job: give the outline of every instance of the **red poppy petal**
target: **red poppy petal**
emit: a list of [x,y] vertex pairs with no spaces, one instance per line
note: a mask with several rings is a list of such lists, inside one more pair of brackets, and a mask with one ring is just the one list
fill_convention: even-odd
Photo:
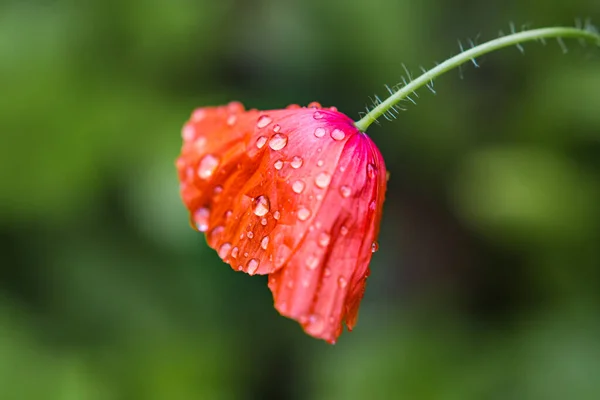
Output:
[[375,146],[368,137],[356,131],[354,126],[340,126],[332,129],[341,129],[348,136],[348,140],[336,163],[336,170],[324,194],[324,198],[303,242],[286,265],[279,271],[270,275],[269,286],[274,294],[275,306],[281,314],[299,321],[310,335],[334,342],[341,332],[344,319],[350,330],[356,322],[359,305],[363,295],[374,243],[378,234],[386,183],[384,162]]

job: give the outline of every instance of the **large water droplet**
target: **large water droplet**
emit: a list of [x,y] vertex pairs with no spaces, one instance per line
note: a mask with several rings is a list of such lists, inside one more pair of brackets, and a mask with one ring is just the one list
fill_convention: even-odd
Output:
[[229,254],[230,250],[231,250],[232,246],[230,243],[226,242],[227,243],[224,243],[219,247],[218,254],[220,258],[224,260]]
[[315,181],[316,186],[320,188],[325,188],[329,185],[331,180],[331,176],[329,174],[325,172],[321,172],[316,176]]
[[374,241],[372,244],[371,249],[372,253],[374,253],[379,250],[379,245],[377,241]]
[[246,265],[247,269],[247,273],[250,275],[254,275],[258,269],[260,263],[258,259],[254,258],[253,258],[249,260]]
[[254,202],[254,214],[261,217],[265,215],[269,212],[270,207],[270,203],[268,197],[264,196],[261,195],[256,198]]
[[237,258],[239,252],[239,248],[237,246],[233,248],[231,252],[231,257],[233,258]]
[[325,128],[319,127],[315,129],[314,134],[315,137],[320,138],[324,137],[326,130],[324,129]]
[[340,193],[342,197],[347,198],[351,195],[351,189],[349,186],[343,185],[340,188]]
[[208,208],[202,207],[194,212],[194,214],[193,218],[197,228],[199,232],[205,232],[207,231],[209,226],[209,222],[210,212]]
[[267,137],[263,136],[261,136],[257,139],[256,144],[257,148],[260,149],[265,145],[267,141]]
[[312,255],[311,255],[306,258],[305,263],[306,267],[310,270],[313,270],[317,268],[319,264],[319,260],[316,256]]
[[296,180],[292,185],[292,189],[295,193],[299,194],[302,193],[305,187],[305,183],[301,180]]
[[367,173],[369,178],[371,179],[375,179],[376,175],[376,168],[373,164],[369,163],[368,165],[367,163]]
[[266,115],[261,115],[263,116],[260,116],[257,122],[257,128],[261,129],[269,125],[272,121],[272,119]]
[[211,154],[206,154],[201,160],[199,164],[198,171],[197,170],[198,176],[202,179],[207,179],[212,176],[219,164],[219,159]]
[[320,246],[325,247],[330,243],[330,236],[329,234],[325,232],[321,232],[318,237],[318,242]]
[[308,209],[302,206],[298,209],[297,214],[298,220],[305,221],[310,217],[311,213]]
[[274,162],[274,168],[277,170],[281,170],[283,166],[283,162],[282,160],[278,160]]
[[311,314],[308,319],[308,324],[305,328],[305,329],[308,334],[315,335],[322,333],[325,327],[325,321],[320,315],[316,314]]
[[273,217],[275,220],[279,220],[280,218],[280,212],[277,210],[273,212]]
[[342,140],[345,138],[345,133],[340,129],[335,128],[331,133],[331,137],[335,140],[341,141]]
[[268,245],[269,241],[269,237],[267,236],[265,236],[261,241],[261,247],[263,250],[267,250]]
[[313,118],[317,120],[322,119],[324,117],[324,113],[320,111],[315,111],[313,114]]
[[342,276],[341,275],[338,279],[338,283],[339,287],[343,289],[344,288],[347,286],[347,280]]
[[269,147],[273,150],[277,151],[282,149],[287,145],[288,139],[285,135],[277,133],[278,134],[273,135],[269,142]]
[[302,158],[298,156],[294,156],[290,164],[292,168],[297,169],[301,167],[303,163],[303,159]]

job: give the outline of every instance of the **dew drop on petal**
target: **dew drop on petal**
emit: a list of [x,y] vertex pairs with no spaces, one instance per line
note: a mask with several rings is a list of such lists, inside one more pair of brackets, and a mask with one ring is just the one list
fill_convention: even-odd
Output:
[[344,288],[347,286],[347,280],[342,276],[341,275],[338,279],[338,283],[339,287],[343,289]]
[[195,135],[196,132],[194,127],[191,125],[185,125],[183,129],[182,130],[182,136],[185,142],[186,141],[190,141],[194,139]]
[[250,275],[254,275],[258,269],[260,263],[258,259],[254,258],[253,258],[249,260],[246,265],[248,274]]
[[264,136],[261,136],[257,139],[256,144],[257,148],[260,149],[266,144],[267,140],[268,139]]
[[341,226],[340,230],[340,234],[343,236],[347,235],[349,231],[347,227],[345,226]]
[[274,162],[274,168],[277,170],[281,170],[283,166],[283,162],[282,160],[278,160]]
[[318,167],[322,167],[324,165],[324,161],[322,160],[318,160],[317,165]]
[[299,220],[304,221],[305,221],[310,217],[311,213],[308,209],[304,207],[300,207],[297,212],[297,216]]
[[372,253],[375,253],[377,250],[378,252],[379,246],[378,242],[375,241],[373,242],[372,243],[371,249]]
[[325,232],[321,232],[318,237],[318,242],[320,246],[325,247],[330,243],[330,236],[329,234]]
[[267,236],[265,236],[261,241],[261,247],[263,250],[267,250],[268,245],[269,241],[269,237]]
[[340,188],[340,193],[342,197],[347,198],[351,195],[351,189],[349,186],[343,185]]
[[345,133],[340,129],[335,128],[331,133],[331,137],[335,140],[341,141],[342,140],[345,138]]
[[376,209],[376,203],[377,202],[373,201],[369,204],[369,208],[372,212],[373,211]]
[[277,133],[281,130],[281,126],[279,124],[275,124],[273,127],[273,131],[276,133]]
[[194,110],[191,117],[191,120],[195,122],[198,122],[204,119],[206,115],[206,110],[201,108]]
[[315,137],[320,138],[324,137],[326,132],[324,128],[320,127],[319,127],[315,129],[314,134]]
[[277,133],[278,134],[273,135],[269,142],[269,147],[273,150],[277,151],[282,149],[287,145],[288,139],[285,135]]
[[311,314],[308,320],[308,324],[305,328],[305,329],[308,334],[315,335],[322,333],[325,327],[325,321],[322,317],[317,314]]
[[266,226],[268,222],[266,218],[262,218],[261,221],[261,225]]
[[232,210],[227,210],[225,213],[225,218],[228,219],[232,216],[233,212]]
[[227,120],[227,125],[232,126],[236,123],[237,119],[237,116],[235,115],[230,115]]
[[315,111],[313,115],[313,118],[317,120],[321,119],[325,116],[324,115],[323,113],[319,111]]
[[232,246],[230,243],[226,242],[227,243],[224,243],[219,247],[218,254],[220,258],[224,260],[229,254],[230,250],[231,250]]
[[220,185],[218,185],[214,187],[213,191],[214,195],[218,195],[223,191],[223,187]]
[[242,271],[243,270],[243,266],[242,265],[238,265],[238,269],[237,267],[238,271]]
[[331,180],[331,176],[329,174],[325,172],[321,172],[316,176],[315,181],[316,186],[320,188],[325,188],[329,185]]
[[239,252],[239,248],[237,246],[233,248],[231,252],[231,257],[233,258],[237,258]]
[[313,255],[311,255],[306,258],[305,263],[306,267],[310,270],[314,270],[318,267],[319,263],[319,259],[315,256]]
[[309,108],[313,108],[315,109],[320,108],[322,107],[320,103],[318,102],[313,102],[309,103],[307,107]]
[[247,232],[247,236],[249,239],[253,239],[254,235],[255,234],[251,231],[249,231]]
[[194,212],[193,218],[196,225],[196,228],[201,232],[205,232],[208,230],[210,213],[209,209],[205,207],[202,207]]
[[292,168],[297,169],[301,167],[303,163],[303,159],[302,158],[298,156],[294,156],[290,164]]
[[254,202],[254,214],[261,217],[265,215],[269,212],[270,206],[270,205],[268,197],[264,196],[261,195],[256,198]]
[[272,121],[272,120],[269,116],[265,115],[261,115],[263,116],[260,116],[257,122],[257,128],[261,129],[269,125]]
[[301,180],[296,180],[292,185],[292,189],[295,193],[300,194],[302,193],[305,187],[305,183]]
[[323,272],[323,276],[325,277],[329,277],[331,274],[331,270],[329,268],[325,268]]
[[198,171],[197,170],[198,176],[202,179],[207,179],[211,177],[215,171],[219,164],[219,159],[211,154],[206,154],[201,160],[199,164]]
[[375,179],[376,175],[376,168],[373,164],[369,163],[368,165],[367,163],[367,172],[369,179]]
[[275,220],[279,220],[280,218],[280,212],[276,210],[276,211],[273,212],[273,217]]
[[287,281],[286,286],[290,289],[292,289],[294,285],[294,281],[290,279],[288,280]]

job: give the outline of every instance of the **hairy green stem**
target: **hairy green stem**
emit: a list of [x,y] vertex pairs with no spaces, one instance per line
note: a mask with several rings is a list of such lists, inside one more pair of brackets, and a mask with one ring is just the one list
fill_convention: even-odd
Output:
[[547,38],[576,38],[593,41],[600,45],[600,35],[591,28],[583,29],[568,27],[552,27],[538,29],[528,30],[503,36],[471,48],[452,57],[407,83],[385,100],[381,102],[377,105],[361,119],[354,124],[360,131],[365,132],[368,127],[380,117],[391,110],[395,105],[423,86],[444,73],[474,59],[482,55],[510,46],[519,45],[524,42],[535,40],[541,40]]

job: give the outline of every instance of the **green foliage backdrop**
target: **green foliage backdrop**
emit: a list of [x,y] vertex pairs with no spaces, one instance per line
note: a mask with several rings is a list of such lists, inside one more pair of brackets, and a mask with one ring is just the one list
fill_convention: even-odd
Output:
[[391,174],[381,237],[357,328],[332,347],[304,335],[297,324],[276,314],[264,277],[249,277],[231,270],[207,247],[203,237],[190,229],[179,197],[174,162],[180,147],[180,128],[194,107],[239,100],[251,108],[275,108],[318,101],[357,118],[370,96],[401,80],[403,61],[414,73],[458,51],[457,39],[494,37],[509,24],[570,25],[576,16],[600,21],[598,0],[492,1],[452,0],[289,1],[271,0],[83,0],[5,0],[0,5],[0,399],[7,399],[344,399],[598,399],[600,390],[600,49],[569,42],[566,56],[555,42],[526,45],[524,54],[513,48],[481,58],[479,69],[469,66],[436,82],[437,95],[422,91],[416,107],[409,104],[398,120],[368,130],[382,150]]

